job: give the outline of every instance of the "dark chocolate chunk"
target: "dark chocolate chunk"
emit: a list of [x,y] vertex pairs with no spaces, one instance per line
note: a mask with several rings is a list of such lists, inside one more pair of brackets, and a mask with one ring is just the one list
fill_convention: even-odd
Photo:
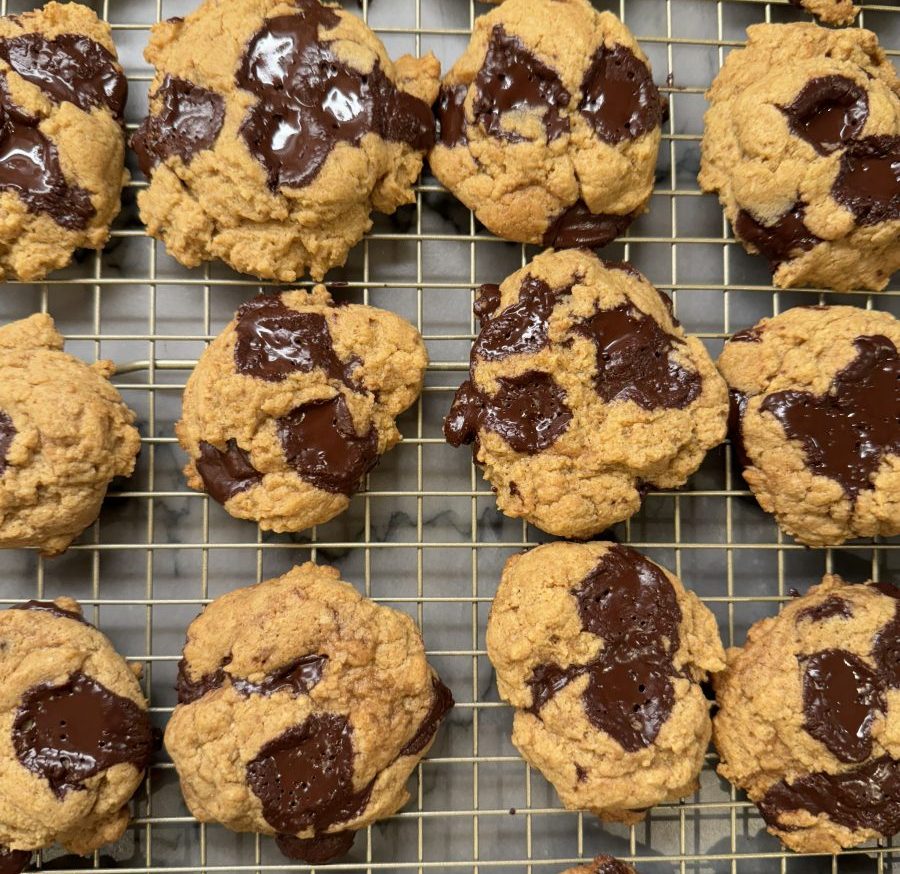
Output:
[[52,100],[58,103],[69,102],[89,113],[93,107],[106,106],[116,119],[122,119],[127,96],[127,81],[112,54],[102,45],[81,34],[61,34],[53,39],[37,32],[0,40],[0,56],[19,76],[38,87]]
[[597,347],[595,389],[604,401],[631,400],[645,409],[670,408],[685,408],[701,394],[702,382],[699,372],[687,370],[673,360],[672,353],[677,345],[683,345],[683,340],[666,332],[655,319],[639,310],[632,304],[627,303],[610,310],[601,310],[573,330],[594,342]]
[[500,288],[498,284],[487,283],[480,286],[476,292],[473,308],[474,315],[478,318],[483,326],[494,314],[499,306],[501,297]]
[[576,774],[576,778],[579,783],[586,782],[588,775],[588,771],[583,767],[577,763],[575,765]]
[[838,596],[829,596],[826,600],[816,605],[807,608],[799,612],[796,618],[797,622],[808,620],[814,622],[821,622],[831,618],[840,618],[844,619],[851,618],[854,612],[852,602]]
[[865,125],[869,113],[868,98],[865,90],[849,78],[837,75],[813,78],[803,88],[792,103],[780,108],[786,116],[792,132],[812,145],[819,154],[827,155],[845,146],[857,137]]
[[17,433],[16,429],[9,414],[0,409],[0,477],[5,472],[8,462],[8,452],[13,440]]
[[42,684],[27,691],[16,713],[12,730],[12,738],[18,760],[26,768],[47,781],[57,797],[62,798],[70,791],[81,789],[85,780],[117,764],[129,763],[142,773],[148,766],[154,745],[153,732],[147,712],[132,700],[114,693],[89,676],[76,671],[63,685]]
[[595,859],[594,868],[591,874],[631,874],[632,869],[619,860],[608,856],[602,856]]
[[221,665],[213,672],[202,676],[196,680],[192,679],[189,674],[186,659],[182,657],[179,661],[176,683],[177,698],[179,704],[189,704],[198,700],[206,694],[223,686],[227,677],[224,666],[230,663],[230,657],[225,659]]
[[5,847],[0,847],[0,874],[21,874],[28,866],[32,862],[33,851],[11,850]]
[[467,124],[465,116],[464,105],[468,90],[467,86],[461,84],[452,86],[442,85],[435,110],[439,144],[449,148],[463,144],[467,141]]
[[582,97],[578,108],[601,140],[613,144],[636,139],[661,125],[663,101],[646,65],[628,48],[618,43],[611,49],[602,43],[596,51],[582,81]]
[[578,200],[576,203],[564,210],[552,220],[544,234],[542,240],[543,246],[561,249],[568,248],[600,248],[606,245],[625,232],[635,216],[634,214],[620,215],[592,213],[583,200]]
[[541,112],[547,141],[551,142],[570,131],[569,117],[561,112],[568,107],[571,96],[562,83],[558,72],[539,60],[516,36],[507,34],[502,25],[497,24],[493,28],[483,64],[475,78],[474,119],[489,135],[512,142],[522,142],[525,137],[504,127],[503,116],[507,113],[531,110]]
[[851,143],[841,157],[839,171],[832,188],[832,194],[835,200],[852,212],[858,225],[870,225],[900,219],[900,136],[871,136]]
[[325,491],[349,496],[358,490],[364,477],[378,461],[378,437],[374,427],[362,436],[357,435],[350,411],[343,396],[338,395],[332,399],[312,402],[297,407],[285,416],[277,419],[277,431],[287,462],[307,482]]
[[736,342],[757,343],[761,342],[762,334],[762,328],[758,327],[752,327],[737,331],[730,337],[730,342]]
[[322,654],[309,654],[294,660],[265,676],[261,681],[253,682],[248,679],[231,676],[232,685],[239,694],[246,696],[256,695],[270,696],[278,692],[288,690],[295,696],[308,694],[321,680],[328,657]]
[[352,372],[359,363],[357,358],[345,363],[336,356],[327,322],[322,314],[311,312],[299,312],[288,308],[278,295],[259,295],[240,307],[236,315],[236,340],[234,352],[235,366],[239,373],[276,383],[297,372],[310,372],[316,368],[323,370],[330,379],[340,382],[354,390],[359,390],[359,385],[352,380]]
[[138,158],[138,163],[144,175],[149,177],[156,165],[176,154],[188,165],[198,153],[211,148],[218,137],[223,123],[225,111],[224,98],[217,93],[182,79],[167,75],[154,96],[162,102],[160,111],[145,118],[131,139],[131,146]]
[[321,865],[348,853],[353,845],[356,834],[354,830],[345,830],[334,833],[328,833],[303,840],[291,835],[279,834],[275,839],[281,853],[288,858],[304,862],[311,865]]
[[796,204],[791,210],[783,215],[772,225],[765,225],[757,221],[749,212],[742,210],[738,213],[734,228],[735,232],[740,239],[756,248],[769,261],[770,267],[773,271],[782,263],[812,248],[822,241],[805,226],[805,204]]
[[890,582],[884,581],[874,582],[868,584],[871,588],[875,589],[888,596],[896,599],[900,599],[900,587]]
[[787,437],[801,442],[808,467],[814,473],[837,481],[851,500],[855,500],[861,491],[873,488],[871,479],[887,455],[900,453],[900,356],[891,340],[881,335],[858,337],[854,342],[858,355],[836,375],[827,394],[819,397],[805,391],[783,391],[767,395],[759,410],[771,413],[782,426]]
[[316,176],[338,142],[358,145],[366,134],[375,133],[387,141],[407,143],[411,148],[424,152],[434,144],[434,121],[430,107],[417,98],[398,89],[385,73],[377,59],[369,73],[362,73],[345,63],[319,33],[333,28],[341,21],[336,11],[313,0],[295,0],[296,13],[269,18],[251,39],[236,72],[236,84],[257,98],[241,125],[241,133],[251,153],[266,170],[270,189],[307,186]]
[[69,619],[85,625],[91,625],[81,614],[75,611],[66,610],[58,606],[54,601],[46,601],[30,600],[18,604],[12,605],[9,609],[13,610],[30,611],[36,611],[49,613],[59,618]]
[[225,452],[202,440],[199,445],[201,455],[194,462],[197,471],[203,481],[206,492],[222,505],[235,495],[248,489],[262,481],[263,476],[251,463],[249,453],[240,447],[234,439],[228,439]]
[[748,401],[747,395],[737,390],[729,388],[729,402],[728,431],[730,441],[735,455],[734,459],[741,469],[751,466],[743,436],[743,417],[745,413]]
[[433,679],[433,694],[432,703],[423,721],[413,736],[400,751],[399,756],[409,756],[418,754],[430,743],[443,719],[454,705],[454,701],[451,691],[436,675]]

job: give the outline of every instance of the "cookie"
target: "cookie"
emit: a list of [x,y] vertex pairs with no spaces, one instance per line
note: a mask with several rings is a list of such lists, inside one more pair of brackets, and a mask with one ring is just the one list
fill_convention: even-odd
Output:
[[481,286],[474,308],[483,325],[472,349],[469,378],[459,387],[443,429],[450,444],[474,443],[473,454],[496,493],[499,508],[510,517],[521,517],[547,532],[561,536],[587,538],[636,513],[647,489],[679,487],[700,465],[707,451],[725,438],[728,404],[726,387],[700,340],[687,336],[672,313],[671,302],[630,265],[605,262],[584,249],[543,253],[498,286]]
[[858,11],[852,0],[788,0],[792,5],[808,11],[817,17],[822,23],[837,25],[847,25],[853,23]]
[[736,236],[750,253],[760,253],[768,259],[777,287],[809,286],[833,289],[883,289],[900,265],[900,80],[873,32],[860,29],[830,30],[807,23],[755,26],[748,28],[748,46],[731,52],[706,96],[711,105],[706,114],[699,180],[703,190],[717,193]]
[[440,133],[428,161],[435,175],[490,231],[506,239],[555,247],[602,246],[624,232],[633,219],[646,210],[653,186],[664,108],[646,57],[629,30],[611,12],[596,12],[587,0],[509,0],[475,20],[470,46],[444,78],[436,110]]
[[123,116],[128,86],[117,57],[109,26],[90,9],[77,3],[49,2],[40,10],[0,18],[0,279],[38,280],[69,263],[76,248],[102,249],[108,239],[110,224],[119,211],[121,189],[125,181]]
[[730,386],[733,407],[732,435],[744,468],[744,477],[762,507],[775,516],[779,525],[801,543],[811,546],[837,545],[851,538],[900,534],[900,323],[887,312],[835,306],[794,308],[734,335],[726,344],[717,365]]
[[30,601],[0,612],[0,775],[0,843],[8,852],[0,854],[0,870],[10,873],[23,870],[34,852],[60,842],[70,853],[86,854],[119,838],[130,820],[128,801],[141,783],[153,751],[155,742],[145,700],[134,672],[100,631],[83,619],[80,606],[72,599],[60,598],[52,602]]
[[716,678],[716,698],[719,709],[714,721],[715,742],[720,756],[719,774],[746,792],[757,805],[769,831],[797,852],[834,853],[872,839],[888,838],[900,829],[900,726],[895,710],[900,682],[900,640],[899,589],[888,583],[848,585],[838,576],[826,575],[818,586],[787,604],[779,615],[753,624],[743,649],[729,650],[727,671]]
[[205,351],[186,384],[181,421],[176,426],[177,437],[190,458],[184,471],[191,488],[207,492],[235,517],[257,521],[263,529],[278,531],[298,531],[327,521],[344,511],[379,457],[402,439],[394,419],[414,402],[422,389],[427,357],[422,337],[409,323],[393,313],[364,305],[336,305],[323,285],[309,292],[293,291],[257,296],[239,309],[235,317]]
[[566,870],[563,874],[637,874],[636,870],[631,866],[621,861],[610,856],[596,856],[591,864],[571,868]]
[[392,63],[379,39],[358,17],[316,0],[205,0],[193,14],[155,25],[144,57],[157,68],[150,94],[150,114],[131,141],[150,186],[138,196],[141,217],[151,235],[164,241],[170,254],[190,268],[210,259],[221,259],[237,271],[290,282],[309,272],[318,280],[332,266],[343,264],[349,251],[371,226],[371,211],[389,212],[415,200],[413,186],[435,134],[430,106],[438,91],[439,64],[432,55],[419,59],[406,55]]
[[112,362],[101,360],[90,366],[63,351],[64,342],[49,315],[39,314],[0,327],[0,548],[35,546],[48,556],[62,552],[97,517],[111,479],[132,474],[140,445],[139,433],[133,426],[135,416],[109,381],[115,369]]
[[487,652],[496,672],[500,696],[515,708],[512,741],[524,758],[552,783],[567,809],[590,811],[604,819],[633,823],[643,818],[647,808],[693,793],[711,734],[709,706],[700,685],[709,673],[724,668],[724,654],[713,615],[676,577],[629,547],[600,542],[578,544],[554,542],[509,558],[504,568],[487,626]]
[[422,639],[410,617],[362,597],[331,568],[307,563],[278,578],[219,597],[190,625],[178,679],[179,702],[166,729],[165,742],[177,769],[189,808],[201,822],[219,822],[230,829],[276,835],[280,849],[288,856],[317,865],[350,850],[356,831],[395,812],[409,799],[405,782],[431,745],[440,724],[453,704],[452,695],[426,661]]

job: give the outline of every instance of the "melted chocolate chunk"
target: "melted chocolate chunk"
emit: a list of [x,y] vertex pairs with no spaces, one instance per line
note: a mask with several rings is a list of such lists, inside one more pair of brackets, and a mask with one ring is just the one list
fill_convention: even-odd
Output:
[[81,614],[75,611],[66,610],[59,606],[54,601],[46,601],[30,600],[18,604],[12,605],[9,609],[13,610],[28,611],[36,611],[49,613],[59,618],[69,619],[89,626],[91,625]]
[[888,596],[896,599],[900,599],[900,587],[892,583],[885,581],[873,582],[868,584],[871,588],[875,589]]
[[0,874],[21,874],[28,866],[32,860],[33,855],[32,851],[11,850],[5,847],[0,847]]
[[443,719],[454,705],[453,697],[450,689],[437,677],[433,677],[433,694],[432,703],[422,723],[413,736],[401,750],[398,756],[409,756],[418,754],[430,743]]
[[14,438],[18,431],[13,424],[10,416],[4,411],[0,409],[0,476],[2,476],[6,469],[8,461],[8,452]]
[[335,353],[327,321],[322,314],[311,312],[299,312],[288,308],[278,295],[260,295],[241,306],[237,313],[235,330],[237,336],[234,352],[235,366],[239,373],[272,382],[280,381],[297,372],[310,372],[319,367],[330,379],[340,382],[354,390],[359,390],[359,385],[352,380],[352,372],[359,363],[356,358],[344,363]]
[[900,136],[885,136],[868,137],[850,144],[841,157],[839,171],[832,188],[832,194],[835,200],[852,212],[858,225],[869,225],[900,219]]
[[176,683],[177,698],[179,704],[189,704],[198,700],[208,693],[223,686],[227,677],[224,666],[231,662],[230,657],[225,659],[222,664],[214,672],[204,675],[197,680],[193,680],[189,674],[186,659],[182,657],[179,661]]
[[375,133],[386,141],[407,143],[414,150],[425,151],[434,144],[434,121],[430,107],[416,97],[399,90],[384,72],[377,59],[369,73],[361,73],[341,60],[328,40],[319,39],[319,31],[335,28],[341,20],[335,11],[314,0],[294,0],[298,13],[270,18],[251,39],[236,74],[236,84],[257,98],[241,126],[241,133],[251,153],[266,170],[270,189],[307,186],[316,176],[339,141],[358,145],[366,134]]
[[660,569],[638,553],[626,547],[613,545],[573,594],[577,600],[583,629],[603,639],[603,648],[597,658],[588,664],[563,667],[551,664],[537,666],[528,682],[532,695],[531,712],[537,715],[550,698],[579,676],[587,673],[588,683],[582,697],[587,717],[594,726],[612,736],[626,751],[635,752],[650,745],[669,716],[674,702],[674,692],[671,680],[676,674],[672,659],[679,645],[679,627],[681,612],[672,585]]
[[750,466],[750,462],[743,436],[743,419],[748,401],[747,395],[737,390],[729,388],[729,411],[727,427],[729,436],[735,455],[734,459],[742,470]]
[[70,230],[83,230],[96,213],[89,192],[81,187],[69,184],[63,174],[56,145],[38,129],[39,119],[28,115],[12,103],[7,89],[5,76],[0,72],[0,191],[12,191],[19,197],[30,211],[49,215],[59,225]]
[[517,452],[532,455],[549,447],[565,432],[572,417],[572,412],[565,402],[565,392],[548,373],[529,371],[518,376],[498,378],[499,388],[495,395],[489,396],[481,392],[471,380],[466,380],[458,389],[450,411],[444,422],[444,434],[448,442],[455,446],[476,441],[480,429],[484,428],[498,434]]
[[683,340],[665,332],[655,319],[627,303],[610,310],[601,310],[573,330],[595,343],[597,348],[595,386],[597,392],[604,401],[631,400],[645,409],[670,408],[685,408],[701,394],[702,381],[699,373],[687,370],[671,359],[675,345],[683,345]]
[[463,144],[467,141],[467,122],[465,117],[464,104],[468,90],[467,86],[461,84],[452,86],[442,85],[435,110],[439,144],[449,148]]
[[562,83],[558,72],[542,62],[515,36],[508,35],[501,24],[493,28],[483,64],[474,81],[476,91],[473,105],[474,119],[489,135],[512,142],[520,142],[527,139],[519,133],[510,131],[502,126],[505,113],[532,110],[541,112],[547,141],[551,142],[570,131],[569,118],[561,112],[569,106],[571,96]]
[[886,703],[879,679],[875,672],[855,654],[839,649],[828,649],[800,659],[803,670],[803,696],[804,728],[813,737],[822,743],[842,762],[862,762],[870,756],[872,750],[871,725],[878,714],[885,711]]
[[253,467],[248,453],[240,447],[233,438],[227,441],[225,453],[206,441],[201,441],[199,445],[201,456],[194,462],[198,473],[203,481],[206,492],[216,501],[223,504],[233,496],[248,489],[262,481],[263,475]]
[[792,132],[812,145],[819,154],[827,155],[845,146],[857,137],[865,125],[869,112],[867,92],[848,77],[836,75],[813,78],[804,87],[792,103],[780,108],[786,116]]
[[239,694],[246,696],[256,694],[268,697],[278,692],[288,690],[295,696],[309,693],[321,680],[328,657],[321,654],[310,654],[299,658],[265,676],[260,682],[253,682],[245,678],[231,677],[232,685]]
[[354,788],[353,782],[355,757],[352,740],[352,727],[347,717],[337,714],[317,713],[311,715],[301,724],[292,727],[264,745],[258,754],[247,766],[247,780],[251,789],[261,802],[263,814],[267,822],[280,832],[291,835],[311,828],[318,835],[335,825],[356,818],[367,806],[374,780],[358,792]]
[[373,426],[364,436],[357,436],[351,414],[343,396],[338,395],[330,400],[316,401],[300,406],[277,420],[277,431],[287,462],[305,480],[317,488],[330,492],[349,496],[358,490],[364,477],[378,461],[378,436]]
[[501,296],[500,287],[496,284],[489,283],[483,284],[477,290],[473,306],[474,315],[478,318],[483,326],[494,314],[499,307]]
[[356,832],[352,830],[343,830],[306,839],[301,839],[294,836],[281,834],[276,837],[276,842],[282,854],[288,858],[305,862],[311,865],[319,865],[324,864],[349,852],[354,842]]
[[576,774],[576,778],[579,783],[582,783],[586,781],[588,776],[588,771],[583,767],[577,763],[575,765]]
[[883,756],[856,768],[839,774],[816,772],[799,778],[793,782],[780,781],[772,786],[759,804],[760,812],[768,825],[788,831],[795,827],[780,825],[780,817],[787,812],[799,810],[809,811],[812,815],[825,814],[833,821],[850,829],[871,829],[887,837],[900,831],[900,762],[892,760],[889,756]]
[[730,338],[730,342],[738,342],[757,343],[761,342],[762,334],[762,329],[758,327],[752,327],[735,332]]
[[646,64],[635,56],[629,48],[617,43],[612,49],[602,45],[597,49],[585,74],[582,84],[582,97],[578,108],[601,140],[613,144],[635,139],[660,126],[663,102]]
[[861,491],[873,488],[871,478],[888,454],[900,454],[900,359],[895,346],[886,336],[858,337],[854,342],[857,352],[855,359],[836,375],[827,394],[820,397],[804,391],[782,391],[766,396],[759,410],[773,414],[782,426],[788,438],[802,443],[807,465],[812,472],[837,481],[851,500],[855,500]]
[[596,859],[593,874],[631,874],[632,869],[619,860],[608,856],[603,856]]
[[127,96],[127,81],[110,52],[100,44],[81,34],[63,34],[51,39],[39,33],[31,33],[11,38],[0,39],[0,56],[19,76],[40,88],[49,98],[58,103],[69,102],[88,112],[94,107],[106,106],[117,119],[122,119]]
[[782,263],[812,248],[822,241],[806,227],[804,222],[805,212],[805,204],[796,204],[791,210],[780,217],[773,225],[767,226],[757,221],[749,212],[742,210],[738,213],[734,228],[735,232],[740,239],[753,246],[769,261],[770,267],[773,271]]
[[838,596],[831,596],[819,604],[807,608],[799,612],[796,617],[797,621],[808,620],[814,622],[821,622],[831,618],[838,618],[847,619],[853,616],[853,607],[852,602]]
[[225,112],[224,100],[221,95],[185,80],[167,75],[154,96],[162,101],[161,111],[146,117],[131,139],[131,147],[137,155],[140,168],[148,178],[155,167],[173,155],[179,156],[185,164],[190,164],[196,154],[213,146],[221,130]]
[[542,241],[543,246],[561,249],[566,248],[600,248],[606,245],[625,232],[634,218],[634,214],[620,215],[592,213],[583,200],[578,200],[576,203],[564,210],[552,220],[544,234]]
[[56,796],[62,798],[70,791],[81,789],[85,780],[117,764],[128,763],[142,773],[148,765],[154,745],[153,733],[148,714],[132,700],[115,694],[89,676],[76,672],[62,685],[43,684],[27,690],[17,711],[12,730],[12,738],[18,760],[26,768],[47,781]]

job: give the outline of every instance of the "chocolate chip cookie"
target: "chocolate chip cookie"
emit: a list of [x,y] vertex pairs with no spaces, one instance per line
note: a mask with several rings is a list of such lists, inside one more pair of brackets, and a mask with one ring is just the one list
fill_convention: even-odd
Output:
[[410,617],[362,597],[332,568],[305,563],[281,577],[227,594],[211,603],[189,628],[178,680],[179,702],[166,730],[165,743],[177,768],[185,797],[193,815],[203,822],[218,822],[234,830],[276,835],[280,849],[288,856],[317,865],[350,850],[356,831],[395,812],[407,801],[406,780],[430,747],[440,724],[453,704],[452,695],[426,661],[422,639]]
[[851,24],[857,15],[858,10],[852,0],[788,0],[792,5],[806,10],[813,14],[821,21],[826,24],[843,25]]
[[444,78],[436,110],[440,131],[428,161],[437,178],[492,232],[507,239],[556,247],[603,246],[624,232],[633,219],[646,210],[653,186],[664,104],[652,79],[649,63],[630,31],[612,13],[595,11],[587,0],[507,0],[502,6],[476,19],[469,48]]
[[293,291],[257,296],[239,309],[234,319],[204,352],[186,386],[181,420],[175,430],[190,459],[184,471],[190,487],[207,492],[235,517],[257,521],[265,530],[297,531],[325,522],[342,512],[380,457],[402,439],[394,419],[414,402],[421,391],[427,359],[422,338],[411,324],[390,312],[363,305],[335,305],[324,285],[309,292]]
[[570,868],[561,874],[638,874],[634,868],[621,861],[610,856],[603,855],[595,858],[591,864]]
[[629,264],[606,263],[585,249],[544,253],[500,284],[481,286],[474,308],[483,325],[472,349],[469,378],[459,387],[443,429],[450,444],[473,443],[473,454],[496,493],[499,509],[559,536],[586,538],[636,513],[650,484],[664,489],[680,486],[699,466],[707,451],[725,438],[728,404],[726,387],[700,340],[687,336],[672,313],[671,302]]
[[0,327],[0,548],[35,546],[48,555],[60,553],[97,518],[110,481],[116,476],[126,476],[132,473],[140,446],[139,432],[133,427],[134,415],[108,380],[115,369],[111,361],[99,361],[90,366],[63,351],[63,340],[49,315],[39,314]]
[[744,477],[762,507],[773,514],[781,527],[800,542],[812,546],[837,545],[851,538],[900,534],[900,322],[885,312],[838,306],[794,308],[734,335],[726,345],[717,365],[729,384],[732,398],[732,435],[744,468]]
[[76,248],[102,249],[109,237],[109,227],[120,208],[120,191],[125,181],[123,115],[128,86],[116,54],[109,25],[99,19],[93,11],[81,4],[49,2],[40,10],[0,18],[0,279],[36,280],[68,264]]
[[773,271],[775,284],[782,287],[807,285],[839,290],[855,288],[882,290],[900,264],[900,80],[873,32],[860,29],[832,30],[802,23],[786,25],[758,25],[748,28],[748,47],[731,52],[706,96],[712,105],[706,114],[699,181],[704,190],[717,193],[735,233],[748,251],[765,255]]
[[217,257],[238,271],[290,282],[308,272],[318,279],[334,265],[343,264],[349,251],[370,227],[372,210],[388,213],[414,200],[413,186],[435,134],[430,107],[438,91],[439,64],[432,55],[421,59],[405,56],[392,63],[381,41],[358,17],[316,0],[205,0],[192,15],[156,24],[144,56],[157,68],[151,91],[150,113],[131,142],[150,185],[137,199],[149,234],[164,241],[170,254],[189,267]]
[[134,672],[100,631],[84,620],[79,605],[72,599],[60,598],[53,602],[30,601],[0,612],[0,720],[2,775],[0,779],[0,844],[8,851],[0,854],[3,872],[23,871],[34,851],[59,843],[72,853],[86,854],[119,838],[130,820],[128,802],[142,780],[155,745],[146,703]]
[[769,830],[788,847],[799,852],[834,853],[875,838],[887,838],[900,830],[900,753],[896,706],[900,677],[900,590],[888,583],[849,585],[836,576],[826,575],[821,584],[788,604],[778,616],[759,621],[750,629],[745,647],[728,651],[728,669],[716,679],[718,710],[713,731],[721,762],[718,772],[747,793],[757,805]]
[[709,705],[699,685],[713,672],[724,668],[724,654],[713,615],[676,577],[630,548],[603,542],[576,544],[556,541],[507,560],[488,621],[487,653],[496,671],[500,696],[515,708],[512,739],[521,754],[553,784],[567,809],[586,809],[604,819],[632,822],[642,819],[648,807],[693,793],[711,734]]

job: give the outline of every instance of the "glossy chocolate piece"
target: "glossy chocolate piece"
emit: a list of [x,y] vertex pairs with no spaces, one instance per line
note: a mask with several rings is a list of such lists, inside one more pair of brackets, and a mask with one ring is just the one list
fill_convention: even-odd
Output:
[[595,860],[595,866],[593,874],[632,874],[633,870],[632,868],[619,860],[608,856],[603,856]]
[[813,78],[803,88],[792,103],[780,108],[787,118],[792,133],[810,143],[820,155],[827,155],[847,145],[861,132],[869,115],[868,98],[865,90],[849,78],[838,75]]
[[0,477],[5,472],[8,462],[8,452],[13,440],[17,433],[16,429],[9,414],[0,409]]
[[900,136],[883,136],[868,137],[850,144],[841,157],[839,171],[832,188],[832,195],[837,202],[852,212],[858,225],[862,226],[897,220],[900,216]]
[[311,865],[321,865],[339,857],[346,855],[352,847],[357,833],[351,830],[344,830],[333,833],[329,833],[305,839],[301,839],[291,835],[280,834],[275,839],[281,853],[288,858],[304,862]]
[[21,874],[28,866],[32,862],[33,855],[32,851],[11,850],[5,847],[0,847],[0,874]]
[[28,600],[28,601],[13,605],[9,609],[13,610],[46,612],[59,618],[69,619],[91,627],[91,623],[87,622],[81,614],[75,611],[66,610],[51,601]]
[[264,477],[251,463],[249,453],[240,447],[233,438],[226,442],[226,448],[224,452],[204,440],[199,443],[200,455],[194,462],[196,470],[203,481],[206,492],[215,500],[224,505],[231,497],[260,483]]
[[460,84],[452,86],[442,85],[435,108],[435,114],[438,132],[438,142],[442,145],[449,148],[466,143],[467,139],[467,124],[464,108],[464,104],[468,91],[467,86]]
[[634,214],[619,215],[592,213],[583,200],[578,200],[576,203],[564,210],[552,220],[542,238],[542,245],[559,249],[572,248],[601,248],[623,234],[634,219]]
[[455,703],[450,689],[436,675],[433,679],[433,696],[431,705],[423,721],[413,736],[400,751],[399,756],[409,756],[421,753],[431,741],[442,721]]
[[847,619],[852,617],[854,612],[852,602],[838,596],[830,596],[823,602],[800,611],[797,615],[797,621],[808,620],[814,622],[821,622],[833,618]]
[[782,263],[812,248],[822,241],[806,227],[804,220],[805,216],[805,204],[796,204],[791,210],[783,215],[772,225],[765,225],[757,221],[749,212],[742,210],[738,213],[734,228],[736,235],[746,243],[753,246],[769,261],[770,267],[773,271]]
[[736,342],[757,343],[761,342],[762,336],[762,328],[758,327],[752,327],[737,331],[730,337],[730,342]]
[[480,286],[476,292],[473,308],[474,315],[478,318],[482,326],[493,316],[499,307],[501,296],[499,284],[487,283]]

